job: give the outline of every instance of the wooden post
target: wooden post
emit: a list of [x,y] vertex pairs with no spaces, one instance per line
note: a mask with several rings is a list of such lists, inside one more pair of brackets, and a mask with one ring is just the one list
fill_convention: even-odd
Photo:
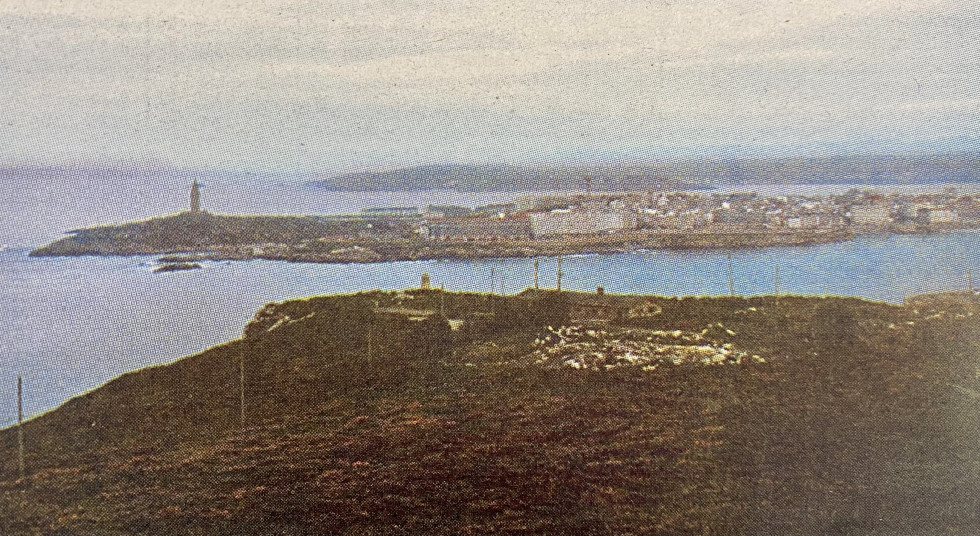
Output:
[[731,252],[727,253],[728,276],[728,280],[729,286],[730,296],[735,296],[734,284],[733,267],[732,260],[732,256]]
[[495,286],[495,274],[494,267],[490,266],[490,295],[494,294]]
[[245,383],[244,362],[245,356],[244,352],[241,352],[239,362],[239,384],[240,418],[240,425],[243,429],[245,425]]
[[25,476],[25,464],[23,424],[22,384],[22,377],[18,376],[17,384],[18,406],[18,416],[17,427],[18,435],[18,459],[19,475],[22,480]]
[[972,278],[972,270],[968,268],[967,273],[968,290],[972,293],[974,289]]
[[774,293],[777,298],[778,298],[779,294],[779,267],[777,264],[774,268],[775,275],[774,284]]
[[535,290],[539,290],[539,260],[535,259],[534,262],[534,286]]
[[557,271],[556,275],[557,277],[557,283],[556,287],[558,292],[561,292],[562,288],[562,278],[563,274],[562,267],[562,257],[560,254],[557,259]]

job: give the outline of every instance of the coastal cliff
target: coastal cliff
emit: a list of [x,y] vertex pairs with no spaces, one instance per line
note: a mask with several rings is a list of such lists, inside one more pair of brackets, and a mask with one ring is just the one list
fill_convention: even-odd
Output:
[[2,534],[460,534],[737,533],[824,534],[834,532],[925,533],[940,527],[951,533],[976,533],[980,523],[976,409],[980,310],[974,300],[933,300],[903,307],[846,298],[771,297],[675,298],[528,291],[511,297],[412,290],[315,297],[265,306],[238,339],[170,364],[129,373],[24,424],[27,476],[18,478],[15,429],[0,430],[0,526]]

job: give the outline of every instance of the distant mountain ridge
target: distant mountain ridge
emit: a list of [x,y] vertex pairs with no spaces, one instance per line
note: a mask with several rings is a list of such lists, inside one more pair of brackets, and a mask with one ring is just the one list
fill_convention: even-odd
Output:
[[771,158],[717,158],[689,159],[643,164],[553,165],[476,165],[444,164],[409,167],[386,171],[349,173],[316,179],[313,185],[338,190],[359,191],[458,189],[466,191],[513,191],[584,190],[588,176],[594,190],[616,191],[654,189],[700,189],[725,184],[865,184],[873,185],[926,184],[980,181],[980,151],[943,154],[787,157]]
[[659,187],[671,189],[690,189],[705,188],[704,184],[669,176],[666,169],[654,166],[593,165],[541,166],[439,164],[404,168],[387,171],[349,173],[316,180],[313,184],[331,189],[359,191],[458,189],[466,191],[526,191],[581,190],[586,189],[586,178],[590,177],[592,188],[596,190],[632,190]]

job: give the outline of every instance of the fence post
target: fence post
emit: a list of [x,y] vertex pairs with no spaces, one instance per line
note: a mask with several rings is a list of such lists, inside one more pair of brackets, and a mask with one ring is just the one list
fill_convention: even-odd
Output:
[[244,364],[245,356],[244,352],[241,352],[239,362],[239,390],[240,412],[240,427],[245,428],[245,379]]
[[732,259],[732,255],[730,251],[727,254],[728,281],[729,286],[730,296],[735,296],[734,284],[734,280]]
[[779,296],[779,267],[777,264],[774,268],[775,273],[774,288],[774,292],[776,297],[778,298]]
[[557,291],[561,293],[562,287],[562,278],[563,274],[562,267],[562,255],[558,255],[557,262]]
[[17,385],[18,407],[18,422],[17,426],[18,436],[18,457],[19,475],[22,480],[25,476],[25,455],[23,425],[22,382],[22,377],[18,375]]

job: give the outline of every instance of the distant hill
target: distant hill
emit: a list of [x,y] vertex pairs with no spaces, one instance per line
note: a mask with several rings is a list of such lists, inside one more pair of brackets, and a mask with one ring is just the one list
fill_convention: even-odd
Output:
[[598,191],[618,191],[654,189],[699,189],[725,184],[929,184],[953,182],[975,182],[980,180],[980,151],[951,154],[847,156],[818,156],[814,157],[691,159],[632,165],[609,164],[605,165],[529,166],[495,165],[430,165],[375,172],[360,172],[317,178],[312,184],[331,189],[353,191],[456,189],[467,191],[514,191],[581,190],[586,187],[586,177],[591,177],[591,187]]
[[500,165],[430,165],[379,172],[359,172],[324,178],[314,181],[316,185],[337,190],[358,191],[375,191],[453,189],[468,191],[527,191],[586,190],[586,177],[591,177],[591,187],[597,191],[614,191],[639,190],[651,188],[684,189],[696,189],[706,187],[699,182],[671,177],[667,169],[654,166],[522,166]]
[[710,183],[759,184],[857,184],[880,185],[958,183],[980,181],[980,152],[952,154],[797,157],[788,158],[705,161],[696,164],[690,162],[678,164],[675,170],[683,176],[691,173],[705,177]]

